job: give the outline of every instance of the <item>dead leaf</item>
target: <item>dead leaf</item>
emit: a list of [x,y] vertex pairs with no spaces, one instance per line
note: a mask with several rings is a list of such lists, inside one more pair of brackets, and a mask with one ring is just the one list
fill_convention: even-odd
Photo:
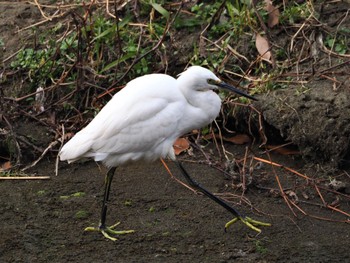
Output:
[[65,141],[71,139],[75,134],[72,132],[67,132],[69,133],[65,133],[64,138]]
[[294,191],[290,190],[289,190],[285,192],[286,194],[287,195],[297,203],[299,200],[298,196],[297,195]]
[[263,37],[259,34],[256,34],[256,47],[259,53],[262,58],[270,63],[271,63],[270,59],[271,57],[271,53],[269,50],[269,45],[267,39]]
[[36,91],[35,97],[34,110],[35,112],[40,113],[44,111],[45,110],[44,106],[45,96],[44,89],[42,87],[38,87]]
[[328,185],[328,186],[337,191],[342,190],[340,189],[344,189],[346,188],[346,184],[342,181],[336,180],[337,179],[332,179]]
[[[223,140],[227,142],[230,142],[234,144],[241,145],[251,142],[251,140],[249,136],[245,134],[237,134],[231,137],[222,137]],[[212,134],[208,134],[202,137],[205,138],[203,139],[209,140],[213,139],[213,135]],[[218,134],[214,134],[215,138],[219,140],[221,139],[220,135]]]
[[245,134],[238,134],[232,137],[224,137],[223,139],[226,141],[239,145],[245,144],[250,142],[251,140],[249,136]]
[[49,114],[49,118],[48,121],[52,124],[54,125],[56,122],[56,112],[54,111]]
[[[64,134],[63,141],[67,141],[72,138],[75,134],[76,133],[70,132]],[[56,135],[56,140],[58,137],[58,135]]]
[[271,28],[278,24],[279,23],[279,19],[280,13],[278,8],[274,7],[271,0],[265,0],[265,10],[268,11],[268,26]]
[[210,134],[207,134],[201,137],[206,140],[212,140],[213,138],[215,135],[215,138],[221,139],[220,138],[219,134],[214,134],[214,135],[213,137],[213,134],[212,133],[208,133]]
[[271,150],[276,153],[283,155],[299,155],[300,153],[300,151],[298,150],[291,149],[287,147],[284,147],[276,145],[266,145],[266,148]]
[[303,198],[307,200],[309,199],[309,195],[305,192],[303,190],[302,194]]
[[336,195],[335,198],[335,200],[334,200],[329,204],[334,207],[339,206],[340,202],[340,200],[339,196]]
[[8,170],[12,168],[11,162],[9,161],[7,161],[3,163],[0,165],[0,171],[4,171]]
[[178,138],[173,145],[174,151],[176,156],[177,155],[178,155],[183,152],[189,149],[190,148],[190,144],[188,140],[185,138]]

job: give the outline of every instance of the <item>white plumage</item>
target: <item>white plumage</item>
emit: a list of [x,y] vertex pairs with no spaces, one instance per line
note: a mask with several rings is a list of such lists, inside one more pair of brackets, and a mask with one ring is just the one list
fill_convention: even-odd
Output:
[[219,113],[221,102],[217,94],[212,91],[218,86],[208,84],[206,80],[221,81],[210,71],[198,66],[193,66],[181,74],[177,80],[165,74],[152,74],[139,77],[131,81],[119,92],[112,98],[89,124],[72,138],[62,149],[59,154],[61,160],[72,162],[84,157],[92,157],[96,161],[101,161],[108,167],[118,166],[131,161],[151,161],[168,156],[173,159],[175,158],[172,146],[176,139],[185,133],[197,128],[200,128],[212,122]]
[[90,157],[97,161],[101,161],[110,168],[106,175],[104,196],[101,213],[101,220],[98,228],[92,227],[86,228],[86,230],[98,230],[106,237],[112,240],[117,240],[109,234],[121,234],[132,233],[134,230],[118,231],[113,230],[114,226],[106,227],[107,204],[112,180],[116,167],[134,161],[153,161],[159,158],[170,157],[177,165],[191,186],[197,189],[232,213],[236,217],[226,225],[227,227],[235,221],[240,220],[247,225],[257,231],[261,230],[252,225],[262,225],[262,223],[243,216],[236,210],[201,186],[191,178],[181,163],[177,162],[174,153],[173,144],[178,137],[194,129],[202,127],[212,122],[219,114],[221,103],[219,96],[213,91],[219,87],[224,88],[254,100],[254,98],[223,82],[207,69],[197,66],[192,66],[175,79],[165,74],[153,74],[142,76],[131,81],[113,97],[89,124],[64,145],[59,154],[61,160],[71,162],[86,157]]

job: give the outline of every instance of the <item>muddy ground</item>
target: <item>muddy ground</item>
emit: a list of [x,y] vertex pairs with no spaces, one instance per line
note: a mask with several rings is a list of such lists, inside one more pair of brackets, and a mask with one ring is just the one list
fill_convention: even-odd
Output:
[[[250,199],[253,209],[246,205],[239,205],[240,190],[235,193],[239,196],[231,201],[239,210],[256,219],[272,223],[272,227],[264,227],[262,233],[258,235],[240,223],[235,224],[225,234],[223,225],[231,218],[229,213],[206,197],[195,194],[173,180],[167,173],[160,162],[148,165],[136,165],[126,168],[121,168],[114,181],[107,219],[109,224],[114,224],[117,220],[121,220],[120,229],[134,229],[135,233],[122,236],[115,242],[107,240],[99,233],[82,231],[88,226],[94,226],[98,223],[103,187],[103,175],[94,162],[73,165],[61,164],[59,176],[53,176],[54,166],[53,160],[46,160],[30,171],[39,175],[51,176],[51,180],[27,181],[1,181],[0,188],[2,203],[0,210],[1,225],[0,254],[0,262],[346,262],[350,261],[349,242],[350,229],[348,224],[318,220],[302,215],[296,211],[298,218],[292,215],[282,198],[263,188],[276,187],[273,173],[268,165],[254,171],[254,176],[260,180],[259,187],[250,187],[244,197]],[[185,161],[186,167],[195,178],[215,193],[233,193],[226,187],[232,183],[231,179],[223,178],[222,173],[206,165],[194,164]],[[346,218],[314,205],[299,203],[309,215],[320,216],[335,220],[342,220]],[[286,188],[292,182],[298,179],[281,169],[276,169]],[[295,164],[283,161],[280,156],[273,156],[274,160],[302,171],[299,159]],[[350,211],[349,200],[340,202],[340,208]],[[173,171],[178,175],[178,171],[170,164]]]
[[[349,217],[341,213],[324,207],[313,184],[294,173],[253,160],[249,167],[255,167],[246,179],[248,190],[243,195],[239,184],[242,180],[237,172],[229,175],[201,163],[205,158],[195,149],[194,156],[180,155],[190,173],[200,182],[213,192],[219,194],[242,212],[258,220],[272,223],[272,227],[263,227],[260,236],[240,223],[235,224],[225,234],[223,225],[232,218],[229,213],[205,197],[193,193],[172,179],[160,163],[135,165],[119,169],[113,185],[107,220],[110,225],[121,220],[120,229],[134,229],[135,233],[120,237],[116,242],[106,240],[100,233],[84,232],[85,227],[98,225],[103,191],[104,173],[93,161],[71,165],[60,163],[60,176],[54,176],[55,166],[53,156],[43,159],[33,168],[25,172],[30,175],[51,176],[49,180],[0,180],[1,205],[0,210],[0,262],[346,262],[350,261],[349,242],[350,238]],[[259,96],[260,102],[253,106],[263,113],[267,136],[293,142],[302,156],[271,154],[271,160],[283,166],[289,167],[315,180],[318,186],[329,189],[320,188],[324,201],[346,213],[350,212],[349,125],[349,63],[336,74],[339,81],[335,90],[332,81],[317,78],[309,92],[301,91],[305,95],[297,96],[294,88],[280,90],[276,92]],[[42,17],[38,9],[24,1],[15,1],[12,6],[0,1],[0,33],[6,47],[0,51],[0,59],[6,59],[17,51],[27,40],[27,32],[11,33],[39,21]],[[18,134],[40,136],[45,133],[36,122],[28,123],[21,122],[13,125]],[[279,193],[276,176],[280,179],[283,188],[290,198],[302,211],[292,205],[295,216]],[[244,159],[246,146],[235,146],[224,144],[236,159]],[[269,159],[267,155],[262,153],[263,149],[254,148],[249,154],[249,162],[253,156]],[[342,183],[334,195],[330,181]],[[52,141],[48,136],[42,144],[43,149]],[[170,163],[171,170],[181,179],[175,167]],[[337,10],[347,10],[344,2]],[[321,64],[316,64],[316,70],[320,70]],[[17,76],[8,76],[18,81]],[[304,67],[312,67],[312,62]]]

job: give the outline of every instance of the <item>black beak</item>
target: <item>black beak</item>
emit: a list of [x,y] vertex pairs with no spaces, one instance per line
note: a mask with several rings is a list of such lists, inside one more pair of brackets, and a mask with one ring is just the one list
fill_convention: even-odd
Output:
[[237,94],[256,101],[258,100],[252,96],[251,96],[244,92],[234,87],[229,85],[224,82],[219,82],[221,83],[217,83],[216,85],[224,89],[228,90]]

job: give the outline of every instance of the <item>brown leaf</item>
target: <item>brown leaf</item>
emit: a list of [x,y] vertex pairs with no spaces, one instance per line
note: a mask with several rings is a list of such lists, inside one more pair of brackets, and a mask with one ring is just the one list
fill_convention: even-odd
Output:
[[64,140],[68,140],[72,138],[75,134],[73,132],[69,132],[64,135]]
[[309,195],[304,191],[301,192],[301,193],[304,199],[308,200],[309,199]]
[[245,134],[238,134],[232,137],[224,137],[223,139],[226,141],[236,144],[241,145],[247,143],[249,143],[251,140],[249,136]]
[[299,200],[298,196],[297,195],[294,191],[290,190],[289,190],[285,192],[291,199],[293,199],[294,202],[298,202]]
[[210,140],[213,139],[213,138],[215,136],[215,138],[219,138],[221,137],[217,134],[214,134],[214,135],[213,137],[213,135],[212,133],[208,133],[210,134],[207,134],[201,137],[206,140]]
[[256,34],[256,47],[259,53],[264,60],[266,60],[271,63],[270,59],[271,57],[271,52],[269,50],[269,45],[267,39],[263,37],[259,34]]
[[190,148],[190,144],[188,140],[185,138],[178,138],[173,145],[174,151],[176,155],[178,155],[183,152],[189,149]]
[[282,147],[274,145],[266,145],[266,149],[267,148],[275,152],[276,153],[283,155],[299,155],[300,153],[300,151],[298,150],[294,150],[287,147]]
[[265,0],[265,10],[268,11],[268,26],[271,28],[278,24],[279,22],[279,18],[280,14],[279,9],[273,6],[271,0]]
[[0,171],[4,171],[8,170],[12,168],[11,162],[9,161],[7,161],[3,163],[0,165]]

